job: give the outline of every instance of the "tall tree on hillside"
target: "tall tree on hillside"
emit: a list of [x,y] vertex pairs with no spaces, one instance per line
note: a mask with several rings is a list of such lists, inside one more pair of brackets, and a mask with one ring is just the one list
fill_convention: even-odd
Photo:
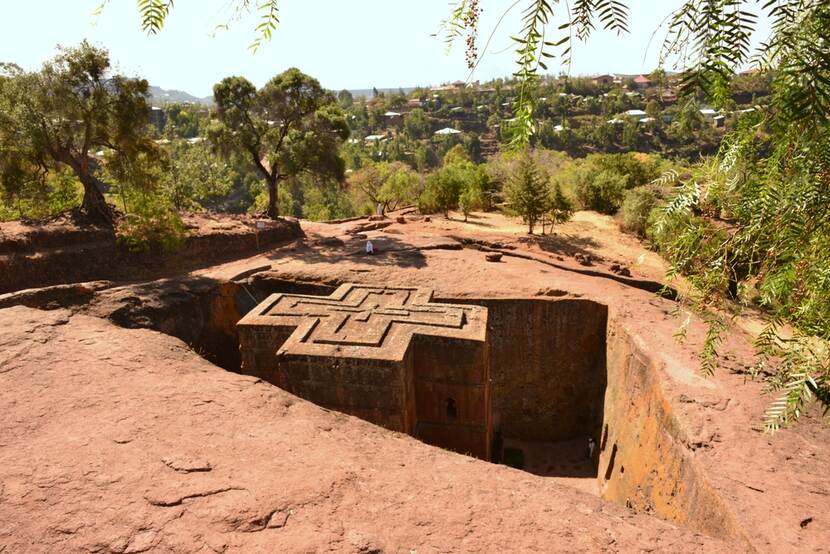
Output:
[[547,211],[549,203],[547,184],[547,175],[542,172],[536,164],[532,157],[526,154],[520,162],[516,171],[511,177],[506,190],[508,201],[513,211],[522,216],[523,221],[528,224],[528,233],[533,234],[534,226]]
[[84,187],[82,210],[89,219],[112,225],[113,213],[102,194],[106,187],[98,177],[98,165],[92,154],[103,149],[111,150],[113,166],[135,168],[134,174],[138,178],[146,161],[157,157],[158,151],[146,132],[150,109],[147,103],[148,85],[146,81],[111,74],[108,52],[83,42],[79,47],[63,49],[38,72],[25,72],[14,66],[0,67],[0,186],[7,196],[14,196],[16,188],[24,186],[49,187],[47,176],[66,166],[72,170]]
[[269,196],[267,215],[271,218],[278,218],[277,191],[278,183],[304,172],[341,181],[344,175],[345,164],[339,155],[339,145],[349,136],[349,129],[333,95],[321,87],[318,81],[295,68],[291,68],[272,79],[259,90],[244,77],[228,77],[213,87],[218,119],[209,130],[210,137],[223,153],[243,155],[253,165],[265,180]]

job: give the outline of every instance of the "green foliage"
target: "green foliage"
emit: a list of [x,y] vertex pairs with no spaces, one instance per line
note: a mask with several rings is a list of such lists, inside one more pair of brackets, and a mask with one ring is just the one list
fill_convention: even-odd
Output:
[[[269,193],[267,189],[261,181],[258,181],[252,185],[252,191],[254,199],[248,209],[248,213],[259,216],[266,215],[269,207]],[[285,187],[278,188],[278,198],[277,205],[281,211],[277,215],[293,215],[293,209],[295,200],[291,192]]]
[[347,109],[353,106],[354,102],[354,98],[349,90],[343,89],[338,93],[337,97],[339,106],[343,109]]
[[143,193],[138,193],[131,198],[132,211],[124,216],[119,222],[116,229],[116,235],[119,241],[127,246],[131,251],[140,252],[148,252],[155,249],[160,249],[166,252],[174,251],[180,248],[186,236],[186,232],[179,215],[156,197],[147,195]]
[[571,219],[573,212],[573,207],[571,201],[567,198],[563,192],[559,182],[554,181],[551,186],[548,208],[548,215],[550,220],[553,225],[564,223]]
[[[424,190],[418,200],[419,210],[423,213],[431,213],[440,212],[449,217],[449,211],[459,207],[459,201],[463,192],[475,189],[486,190],[488,178],[483,166],[477,166],[471,162],[451,156],[450,161],[427,177]],[[465,203],[471,202],[476,193],[470,192],[465,199]],[[468,209],[472,209],[472,205],[468,203]]]
[[[141,27],[143,31],[149,34],[157,34],[162,28],[169,12],[173,5],[173,0],[136,0],[141,20]],[[98,14],[100,12],[107,0],[106,0],[98,7]]]
[[659,173],[660,162],[652,157],[630,153],[624,154],[593,154],[572,164],[556,176],[556,181],[573,192],[581,209],[595,210],[601,213],[614,214],[620,208],[626,190],[645,184],[656,177]]
[[417,108],[406,114],[404,121],[404,127],[407,134],[411,137],[417,139],[422,139],[427,138],[431,135],[432,126],[424,111],[424,110]]
[[[108,52],[83,42],[78,47],[61,49],[59,54],[36,72],[25,72],[13,66],[0,67],[0,173],[0,183],[6,196],[17,194],[15,190],[40,188],[42,196],[48,196],[49,175],[65,168],[71,169],[84,187],[82,208],[88,217],[112,224],[113,216],[103,197],[99,164],[92,154],[103,149],[108,150],[110,163],[120,167],[135,166],[146,170],[146,163],[158,157],[157,149],[147,134],[149,107],[146,101],[148,82],[111,74]],[[136,182],[148,175],[146,171],[135,177]]]
[[164,108],[166,119],[166,125],[164,131],[165,137],[169,139],[180,138],[195,138],[199,133],[199,119],[194,108],[180,104],[170,104]]
[[218,119],[209,129],[211,140],[227,155],[233,154],[244,155],[264,179],[269,195],[267,215],[276,219],[278,212],[278,183],[302,173],[309,173],[321,179],[343,180],[346,165],[339,154],[340,144],[349,136],[349,129],[333,95],[321,87],[318,81],[292,67],[273,78],[259,90],[244,77],[228,77],[213,87]]
[[[257,0],[256,6],[260,13],[260,21],[255,28],[257,36],[249,46],[250,50],[255,53],[264,41],[270,41],[272,34],[279,22],[278,15],[278,4],[277,0]],[[242,6],[248,8],[253,0],[242,0]]]
[[516,171],[508,182],[505,192],[511,210],[522,217],[523,221],[528,224],[528,231],[531,235],[535,225],[548,210],[550,201],[548,186],[549,177],[539,169],[533,158],[525,154],[520,161]]
[[178,210],[192,210],[206,206],[212,200],[230,193],[234,182],[234,177],[229,166],[214,154],[206,143],[198,143],[191,145],[187,143],[177,143],[172,148],[169,167],[162,177],[162,192],[168,199],[173,207]]
[[658,202],[658,198],[654,191],[647,187],[640,187],[628,190],[624,194],[622,204],[619,213],[620,222],[623,230],[637,235],[642,238],[646,237],[649,219],[652,212]]
[[351,217],[357,214],[349,197],[336,182],[314,183],[306,179],[302,190],[303,194],[302,215],[305,219],[316,221],[324,221]]
[[380,162],[378,163],[369,163],[349,176],[348,183],[355,204],[360,212],[367,214],[374,214],[377,205],[381,205],[383,211],[394,210],[401,206],[414,204],[419,196],[421,179],[419,175],[405,164],[398,162]]
[[443,164],[448,165],[461,162],[469,162],[471,159],[465,147],[461,144],[456,144],[449,149],[444,155]]
[[601,169],[594,171],[587,168],[583,168],[576,173],[574,185],[577,201],[582,209],[593,210],[607,214],[614,214],[619,209],[625,190],[627,180],[625,176],[606,169]]
[[[682,180],[653,232],[657,243],[672,263],[672,271],[685,274],[696,290],[689,300],[695,308],[708,313],[730,314],[751,302],[766,309],[772,318],[768,329],[760,335],[756,346],[761,363],[778,365],[771,387],[782,394],[768,409],[764,425],[771,430],[800,416],[807,401],[814,399],[830,407],[830,360],[827,345],[830,340],[830,274],[827,263],[830,256],[830,125],[825,117],[812,120],[791,119],[789,108],[749,119],[725,141],[717,158],[696,168],[690,178]],[[702,357],[704,367],[713,367],[717,360],[719,333],[725,326],[721,318],[708,317],[714,329],[707,338]],[[787,323],[795,329],[791,338],[780,332]],[[758,148],[760,141],[766,142],[763,149]]]
[[480,170],[478,178],[470,179],[465,182],[462,190],[459,196],[459,208],[467,222],[469,214],[473,211],[483,209],[488,206],[488,199],[486,193],[487,184],[488,180],[485,172]]
[[78,206],[82,196],[83,188],[73,173],[66,169],[46,175],[47,186],[32,186],[31,182],[18,182],[14,186],[2,187],[4,197],[3,202],[0,206],[0,221],[19,219],[23,218],[32,219],[40,219],[67,211]]

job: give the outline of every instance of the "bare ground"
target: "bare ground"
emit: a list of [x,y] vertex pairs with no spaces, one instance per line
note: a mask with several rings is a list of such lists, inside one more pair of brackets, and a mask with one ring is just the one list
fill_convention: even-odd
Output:
[[[592,496],[553,480],[443,451],[345,415],[324,410],[255,379],[223,371],[200,358],[178,340],[153,331],[123,329],[79,309],[44,311],[15,306],[0,312],[0,486],[0,552],[284,551],[293,552],[641,551],[708,552],[744,550],[826,552],[830,539],[830,432],[817,413],[808,413],[801,424],[771,436],[760,432],[759,420],[769,399],[760,394],[762,385],[746,380],[745,369],[751,362],[750,336],[737,328],[725,345],[726,359],[712,379],[699,376],[696,357],[705,328],[693,319],[686,344],[678,345],[673,336],[679,322],[671,316],[673,303],[644,290],[636,283],[662,280],[663,262],[602,216],[581,213],[552,237],[528,240],[519,222],[483,213],[465,224],[457,220],[407,218],[377,230],[375,221],[303,225],[307,239],[247,258],[195,272],[194,276],[228,280],[255,268],[275,277],[333,283],[347,281],[430,286],[440,298],[564,296],[600,300],[653,361],[685,449],[722,500],[740,530],[733,543],[725,543]],[[630,283],[609,270],[615,261],[631,269]],[[501,262],[491,263],[478,248],[504,252]],[[373,241],[380,252],[366,257],[362,233]],[[591,255],[589,267],[574,259],[575,254]]]

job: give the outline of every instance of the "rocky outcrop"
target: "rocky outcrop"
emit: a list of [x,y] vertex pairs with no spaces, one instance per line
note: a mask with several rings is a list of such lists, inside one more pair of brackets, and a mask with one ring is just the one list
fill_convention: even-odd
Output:
[[290,219],[267,223],[265,228],[259,229],[250,221],[225,217],[223,222],[211,221],[211,225],[198,221],[199,227],[187,238],[181,248],[174,252],[131,252],[117,240],[111,231],[96,227],[80,227],[69,225],[23,225],[19,223],[0,224],[0,293],[58,284],[105,279],[118,280],[132,280],[182,272],[253,254],[266,248],[280,245],[303,236],[299,223]]

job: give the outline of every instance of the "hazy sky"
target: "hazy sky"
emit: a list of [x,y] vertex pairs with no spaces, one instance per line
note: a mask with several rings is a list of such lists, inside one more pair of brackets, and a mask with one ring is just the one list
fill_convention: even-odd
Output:
[[[11,61],[32,70],[54,55],[56,45],[75,45],[85,38],[108,49],[115,64],[122,72],[147,78],[151,84],[165,88],[184,90],[198,96],[210,96],[213,84],[229,75],[244,75],[258,85],[292,65],[319,79],[325,87],[333,89],[428,85],[467,78],[462,39],[447,56],[442,39],[431,36],[450,12],[449,0],[285,0],[280,3],[280,24],[272,40],[253,55],[246,49],[255,35],[256,13],[233,22],[232,0],[177,0],[163,31],[156,37],[141,33],[135,0],[110,0],[97,22],[91,15],[101,0],[0,0],[0,61]],[[649,41],[672,8],[681,4],[681,0],[630,0],[631,34],[621,37],[609,32],[596,33],[587,45],[576,45],[571,74],[588,74],[609,72],[634,73],[653,70],[665,30],[658,31],[648,48]],[[518,32],[520,9],[514,9],[503,21],[473,79],[486,79],[505,76],[513,71],[514,55],[508,36]],[[482,45],[509,2],[505,0],[482,0]],[[230,22],[230,30],[214,32],[217,25]],[[547,64],[554,74],[560,69],[555,63]]]

